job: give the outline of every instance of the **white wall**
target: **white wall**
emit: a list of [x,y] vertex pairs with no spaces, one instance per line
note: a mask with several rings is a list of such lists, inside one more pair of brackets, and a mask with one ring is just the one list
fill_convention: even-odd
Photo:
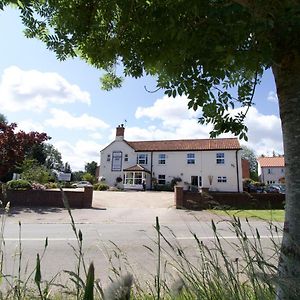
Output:
[[[283,177],[285,177],[285,168],[283,167],[265,167],[261,168],[260,177],[261,175],[261,181],[266,184],[271,181],[277,183],[279,183],[279,179]],[[268,169],[269,171],[270,169],[270,175],[269,173]]]
[[[191,176],[202,176],[202,187],[209,187],[213,190],[218,191],[227,191],[238,192],[238,186],[241,192],[242,190],[242,175],[240,151],[238,151],[238,168],[239,172],[237,180],[236,151],[234,150],[229,150],[225,151],[176,151],[154,152],[152,154],[152,162],[151,159],[151,152],[142,152],[148,155],[148,164],[142,165],[150,171],[152,170],[152,176],[158,179],[158,175],[165,175],[166,182],[170,182],[175,177],[180,177],[183,182],[191,183]],[[112,159],[112,151],[122,151],[122,170],[136,164],[137,154],[127,143],[121,140],[116,140],[103,150],[101,152],[100,176],[106,177],[106,183],[110,185],[114,185],[117,177],[120,176],[123,178],[123,171],[115,172],[111,172],[111,161],[107,163],[107,155],[110,154]],[[221,165],[216,163],[216,153],[221,152],[225,153],[225,164]],[[187,164],[187,153],[195,153],[195,164]],[[158,164],[159,153],[166,154],[166,164],[162,165]],[[222,183],[218,182],[218,176],[224,176],[228,179],[226,183]],[[129,159],[127,163],[124,160],[124,154],[128,154]],[[212,184],[210,187],[208,176],[213,176]],[[149,188],[151,183],[148,176],[147,187]]]
[[[238,181],[239,183],[240,191],[242,191],[242,179],[241,160],[240,153],[238,153],[238,163],[239,175],[237,180],[236,163],[236,151],[183,151],[179,152],[153,152],[153,170],[154,174],[152,173],[154,177],[158,178],[158,175],[166,175],[166,181],[171,181],[173,177],[180,177],[183,182],[191,183],[191,176],[202,176],[202,187],[209,187],[213,190],[220,191],[238,191]],[[225,153],[225,164],[216,164],[216,153],[221,152]],[[166,153],[166,165],[158,165],[158,158],[160,153]],[[187,153],[195,153],[195,164],[187,164]],[[218,176],[227,177],[227,183],[221,183],[217,181]],[[210,186],[208,175],[213,176],[212,186]]]

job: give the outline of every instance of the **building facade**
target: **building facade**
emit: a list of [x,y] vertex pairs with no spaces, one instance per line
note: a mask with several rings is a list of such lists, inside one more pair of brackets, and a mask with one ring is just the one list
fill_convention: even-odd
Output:
[[127,189],[142,189],[144,183],[147,189],[152,189],[155,184],[162,185],[170,183],[173,178],[181,178],[180,184],[188,186],[191,185],[200,188],[208,188],[214,191],[242,192],[242,174],[240,150],[241,150],[240,144],[236,138],[212,139],[174,140],[152,141],[125,141],[124,136],[125,129],[122,124],[116,128],[116,139],[101,151],[100,174],[100,179],[105,180],[106,183],[111,186],[118,184]]
[[260,157],[257,159],[258,165],[258,174],[261,182],[267,184],[277,184],[284,183],[285,181],[285,163],[284,156],[279,156],[275,157]]

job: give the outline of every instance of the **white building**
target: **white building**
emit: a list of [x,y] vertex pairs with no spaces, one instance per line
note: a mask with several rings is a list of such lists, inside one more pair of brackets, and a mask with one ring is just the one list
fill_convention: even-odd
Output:
[[116,128],[116,139],[101,151],[100,176],[110,186],[116,185],[117,181],[122,179],[121,185],[126,189],[142,189],[144,180],[147,189],[152,189],[155,181],[158,184],[167,184],[175,177],[181,178],[181,184],[188,184],[216,191],[242,192],[242,173],[240,152],[241,148],[239,142],[236,138],[209,139],[173,140],[147,141],[125,141],[124,136],[125,129],[122,124]]
[[280,156],[278,157],[260,157],[257,159],[258,165],[258,174],[260,178],[260,181],[266,184],[283,183],[284,183],[285,179],[285,163],[284,156]]

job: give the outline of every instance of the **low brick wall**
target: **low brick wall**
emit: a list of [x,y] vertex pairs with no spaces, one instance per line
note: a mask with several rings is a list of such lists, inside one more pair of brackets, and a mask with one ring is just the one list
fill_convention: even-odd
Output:
[[200,210],[212,208],[240,209],[284,209],[285,198],[285,194],[269,193],[265,194],[253,193],[222,193],[218,192],[200,193],[195,193],[187,191],[183,191],[182,187],[175,187],[175,202],[176,208],[182,208]]
[[[11,207],[17,206],[30,207],[64,207],[62,196],[62,192],[59,190],[35,190],[17,191],[7,190],[7,202],[10,202]],[[93,189],[92,187],[85,187],[83,191],[63,191],[68,200],[69,204],[71,208],[88,208],[92,207]]]

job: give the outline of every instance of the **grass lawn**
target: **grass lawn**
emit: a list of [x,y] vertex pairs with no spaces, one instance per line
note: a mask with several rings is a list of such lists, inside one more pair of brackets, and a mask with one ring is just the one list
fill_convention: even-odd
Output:
[[230,216],[234,216],[242,218],[253,218],[265,220],[270,221],[283,222],[284,220],[284,210],[211,210],[209,211],[218,215]]

